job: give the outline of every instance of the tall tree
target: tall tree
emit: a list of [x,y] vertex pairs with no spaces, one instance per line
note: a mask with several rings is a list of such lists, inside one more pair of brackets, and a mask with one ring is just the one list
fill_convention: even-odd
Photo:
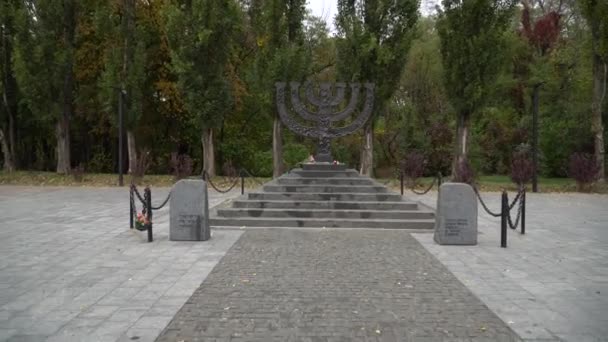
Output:
[[17,87],[12,64],[13,48],[13,42],[15,35],[14,16],[19,4],[17,1],[3,1],[0,5],[0,87],[1,91],[0,108],[0,147],[3,155],[4,163],[3,167],[5,171],[10,172],[15,169],[15,124],[17,113]]
[[227,75],[227,66],[234,43],[235,35],[238,31],[240,23],[240,11],[238,5],[232,0],[187,0],[175,2],[167,7],[167,30],[171,49],[172,65],[173,71],[178,75],[178,87],[182,93],[185,109],[197,116],[202,132],[203,158],[203,169],[211,176],[215,175],[214,129],[219,127],[224,116],[232,110],[232,91]]
[[101,18],[100,30],[105,36],[106,46],[105,69],[101,79],[103,91],[102,96],[110,110],[116,112],[120,109],[115,105],[121,102],[117,97],[122,95],[125,125],[127,132],[127,146],[130,174],[135,170],[137,162],[137,150],[135,129],[143,113],[143,92],[145,76],[146,55],[144,33],[137,23],[137,16],[138,6],[146,5],[135,0],[119,0],[111,3],[108,8],[105,3],[100,3],[98,7],[98,14]]
[[437,27],[441,42],[440,46],[444,71],[444,80],[447,93],[457,115],[457,140],[452,171],[454,177],[458,178],[457,165],[468,158],[469,137],[471,124],[471,117],[484,105],[504,61],[503,54],[505,47],[505,32],[508,27],[515,2],[514,0],[442,0],[443,8],[439,14]]
[[338,76],[346,81],[357,82],[375,82],[375,102],[374,111],[370,120],[364,128],[364,140],[360,157],[361,174],[371,176],[373,169],[373,132],[375,119],[383,113],[389,100],[393,95],[400,81],[402,72],[406,63],[405,59],[414,36],[414,28],[417,23],[419,0],[339,0],[336,24],[339,38],[336,44],[338,52]]
[[[532,188],[534,192],[538,191],[537,187],[538,179],[538,121],[539,101],[540,91],[542,86],[546,81],[544,76],[548,73],[544,72],[549,63],[548,57],[558,39],[560,31],[560,20],[561,16],[558,12],[551,10],[543,13],[540,17],[535,20],[532,17],[532,9],[527,0],[522,0],[523,8],[521,21],[522,25],[520,35],[524,38],[528,45],[529,49],[524,59],[528,63],[523,63],[526,70],[525,74],[530,74],[527,82],[532,89],[531,100],[532,98],[532,147],[534,170],[532,181]],[[541,0],[540,5],[541,10],[550,8],[548,4],[543,4]],[[562,7],[559,5],[558,10]]]
[[56,172],[61,173],[69,173],[71,168],[70,147],[70,121],[73,115],[74,103],[74,56],[76,21],[79,6],[77,1],[73,0],[51,1],[35,1],[29,0],[24,2],[24,7],[19,10],[15,21],[18,32],[15,47],[14,62],[16,78],[23,95],[25,101],[31,112],[42,120],[52,120],[55,124],[56,149],[57,163]]
[[602,119],[602,112],[604,108],[604,102],[606,95],[606,91],[608,72],[608,2],[604,0],[581,0],[580,3],[583,15],[586,19],[591,31],[593,56],[593,87],[592,114],[592,131],[594,139],[594,151],[595,157],[600,166],[599,173],[600,180],[604,181],[605,177],[605,153],[604,130]]

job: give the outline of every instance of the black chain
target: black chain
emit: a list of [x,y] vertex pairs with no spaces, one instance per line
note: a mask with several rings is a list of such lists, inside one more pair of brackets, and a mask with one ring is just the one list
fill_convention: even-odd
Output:
[[[132,216],[136,217],[137,209],[136,205],[135,204],[135,200],[133,195],[131,194],[130,198],[132,209],[133,207]],[[132,192],[133,194],[133,191]]]
[[490,215],[494,217],[500,217],[501,215],[501,213],[496,214],[489,210],[489,209],[483,200],[479,193],[477,188],[474,186],[472,186],[473,189],[478,198],[480,203],[481,203],[484,210]]
[[521,189],[520,189],[517,194],[513,201],[509,206],[509,211],[512,210],[512,209],[520,198],[523,192]]
[[220,193],[227,193],[233,189],[238,183],[239,178],[235,178],[234,181],[231,186],[227,189],[220,189],[211,181],[211,177],[209,175],[206,171],[203,171],[203,174],[204,178],[211,187],[216,191]]
[[135,193],[137,197],[140,201],[145,207],[145,199],[143,198],[142,197],[137,188],[136,185],[132,184],[131,183],[131,188],[134,193]]
[[[253,175],[247,170],[243,168],[242,167],[241,172],[244,172],[247,176],[247,178],[251,178],[256,183],[260,186],[263,186],[264,184],[260,182],[256,179],[254,175]],[[288,171],[291,172],[291,171],[292,170]]]
[[415,189],[415,185],[410,189],[412,192],[418,195],[424,195],[428,193],[433,187],[435,184],[437,180],[437,178],[434,178],[429,187],[425,190],[421,192],[416,191]]
[[511,216],[510,210],[511,212],[511,208],[510,208],[507,216],[509,227],[512,229],[517,229],[518,226],[520,221],[523,204],[523,197],[521,197],[521,195],[524,191],[520,192],[516,198],[519,199],[519,203],[517,215],[515,221],[515,225],[512,221]]
[[168,196],[167,197],[162,204],[156,207],[152,206],[153,211],[154,210],[158,210],[163,208],[168,202],[170,198],[171,193],[169,192]]

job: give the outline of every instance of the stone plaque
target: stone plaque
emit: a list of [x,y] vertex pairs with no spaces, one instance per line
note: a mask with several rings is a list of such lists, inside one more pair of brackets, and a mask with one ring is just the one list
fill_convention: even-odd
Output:
[[441,245],[477,245],[477,200],[474,191],[470,185],[463,183],[443,183],[440,188],[438,196],[434,240]]
[[207,183],[201,180],[184,179],[177,182],[173,187],[171,191],[170,208],[170,240],[175,241],[207,241],[210,237],[210,231],[208,207]]

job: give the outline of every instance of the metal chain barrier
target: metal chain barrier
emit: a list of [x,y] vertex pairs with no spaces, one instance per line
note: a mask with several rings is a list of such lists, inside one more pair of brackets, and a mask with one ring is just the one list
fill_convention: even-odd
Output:
[[[247,178],[251,178],[256,183],[260,186],[263,186],[264,184],[258,181],[254,175],[253,175],[247,170],[243,168],[241,170],[241,174],[243,177],[243,174],[247,175]],[[290,172],[294,169],[291,170],[287,172]]]
[[520,198],[522,193],[522,190],[520,189],[517,194],[513,201],[509,206],[509,210],[512,210],[513,208]]
[[410,190],[415,194],[420,195],[424,195],[428,193],[433,187],[437,181],[437,178],[433,178],[433,179],[429,187],[425,190],[421,192],[415,190],[415,184]]
[[[520,190],[517,195],[512,204],[509,208],[507,217],[507,221],[510,228],[514,230],[519,226],[521,216],[524,203],[523,198],[524,189],[520,189]],[[515,223],[513,223],[511,216],[511,211],[516,202],[519,204],[518,207],[518,211],[516,216]]]
[[[146,222],[141,229],[137,224],[135,229],[142,231],[147,231],[148,238],[148,242],[152,242],[153,240],[152,224],[153,208],[151,204],[151,191],[149,187],[145,187],[143,197],[139,192],[135,184],[131,184],[130,189],[130,229],[134,228],[133,219],[137,219],[137,215],[138,213],[135,201],[135,196],[142,204],[142,209],[141,213],[145,216]],[[168,199],[159,207],[160,209],[165,205]]]
[[500,217],[501,215],[501,213],[495,213],[491,211],[483,200],[479,193],[478,189],[473,185],[472,187],[476,195],[484,210],[490,215],[494,217]]
[[171,194],[170,191],[166,198],[162,204],[156,207],[152,206],[153,211],[154,210],[158,210],[163,208],[168,202],[170,198]]
[[235,178],[232,184],[226,189],[221,189],[216,186],[212,181],[210,176],[209,175],[206,170],[204,171],[203,172],[203,180],[204,180],[216,191],[220,193],[227,193],[231,191],[238,183],[239,178]]
[[146,204],[145,203],[144,197],[143,199],[142,196],[139,192],[136,186],[137,185],[131,184],[131,188],[132,190],[138,198],[142,204]]

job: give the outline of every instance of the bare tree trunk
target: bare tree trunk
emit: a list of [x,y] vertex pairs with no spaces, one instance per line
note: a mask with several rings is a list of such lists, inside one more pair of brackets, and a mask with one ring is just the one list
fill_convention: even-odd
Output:
[[458,165],[468,159],[468,142],[470,127],[470,119],[468,114],[464,113],[459,115],[457,126],[456,149],[452,166],[452,178],[457,180],[458,176]]
[[360,166],[360,174],[365,176],[372,177],[373,169],[373,119],[369,119],[371,120],[365,125],[364,130],[364,139],[363,144],[361,149]]
[[608,65],[602,61],[597,52],[594,54],[593,69],[593,85],[592,120],[592,133],[594,137],[594,152],[596,160],[599,164],[598,178],[602,183],[605,179],[605,161],[604,157],[605,153],[604,136],[604,130],[602,120],[602,114],[603,104],[606,93],[606,86],[608,69]]
[[15,169],[13,160],[13,156],[8,145],[8,143],[5,135],[2,129],[0,127],[0,143],[2,151],[4,158],[4,170],[7,172],[13,172]]
[[207,174],[211,177],[215,176],[216,173],[215,168],[214,147],[213,140],[213,128],[204,128],[202,132],[203,156],[203,170],[207,172]]
[[57,167],[56,172],[63,174],[69,174],[71,169],[70,158],[70,148],[69,125],[69,121],[66,117],[62,116],[56,125],[57,156]]
[[135,171],[137,167],[137,155],[136,142],[134,134],[132,130],[127,130],[127,140],[128,156],[128,160],[129,168],[128,173],[133,174]]
[[284,170],[283,158],[283,154],[282,131],[281,122],[277,115],[275,115],[273,125],[273,178],[280,177]]
[[3,101],[8,117],[9,124],[8,125],[8,142],[5,134],[0,129],[2,147],[3,151],[6,147],[6,152],[4,152],[5,164],[4,169],[10,172],[14,171],[15,167],[15,143],[14,124],[14,120],[13,111],[10,104],[8,100],[6,88],[8,87],[8,76],[6,79],[6,84],[4,88],[3,97]]
[[74,1],[66,1],[64,4],[64,19],[63,17],[64,30],[63,34],[66,46],[67,57],[65,61],[64,70],[63,97],[63,112],[57,123],[56,137],[57,139],[57,173],[61,173],[68,174],[71,170],[70,141],[70,121],[73,115],[74,106],[73,105],[74,93],[73,56],[75,41],[75,30],[76,20],[75,5]]

